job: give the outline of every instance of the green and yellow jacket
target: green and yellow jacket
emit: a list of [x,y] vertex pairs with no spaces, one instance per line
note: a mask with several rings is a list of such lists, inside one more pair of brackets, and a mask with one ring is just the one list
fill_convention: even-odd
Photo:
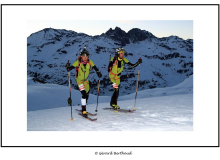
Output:
[[90,74],[90,72],[89,74],[90,70],[95,69],[96,73],[98,74],[99,71],[98,68],[97,68],[92,60],[87,60],[89,61],[85,64],[82,63],[80,58],[74,62],[70,67],[70,70],[74,69],[75,68],[76,68],[75,77],[76,79],[80,81],[84,81],[87,80]]
[[[115,59],[115,57],[112,57],[109,63],[108,70],[110,72],[109,74],[113,73],[114,74],[118,74],[116,75],[120,76],[122,71],[123,71],[125,64],[127,64],[132,67],[136,67],[139,63],[138,62],[134,64],[130,63],[128,59],[126,58],[120,59],[118,56],[118,59]],[[117,71],[116,69],[117,67]]]
[[109,77],[112,83],[117,83],[118,87],[120,83],[120,76],[122,71],[123,71],[125,64],[127,64],[132,67],[134,67],[138,66],[139,63],[138,62],[134,64],[130,63],[128,59],[126,58],[120,59],[119,57],[117,58],[113,57],[113,59],[112,57],[109,63],[108,69],[109,73]]

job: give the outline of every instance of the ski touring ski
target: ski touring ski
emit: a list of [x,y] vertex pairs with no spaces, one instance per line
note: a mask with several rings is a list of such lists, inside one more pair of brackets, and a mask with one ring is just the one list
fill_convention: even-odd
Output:
[[133,113],[135,111],[128,109],[120,109],[116,110],[112,108],[103,108],[103,110],[108,110],[121,112],[126,113]]
[[[98,115],[96,113],[94,114],[86,111],[87,113],[87,115],[94,116]],[[81,112],[83,111],[79,109],[75,109],[76,111]]]
[[84,116],[81,112],[77,113],[84,118],[89,120],[92,121],[96,121],[98,119],[96,118],[91,118],[87,116]]

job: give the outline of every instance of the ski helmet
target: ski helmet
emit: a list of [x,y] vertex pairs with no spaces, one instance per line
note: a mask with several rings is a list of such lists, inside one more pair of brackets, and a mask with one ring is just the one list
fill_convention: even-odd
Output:
[[85,46],[84,49],[81,50],[80,56],[87,55],[85,56],[89,56],[90,55],[88,51],[88,49],[87,51]]
[[123,48],[118,48],[116,49],[116,53],[120,54],[118,53],[123,53],[124,54],[125,53],[125,49]]

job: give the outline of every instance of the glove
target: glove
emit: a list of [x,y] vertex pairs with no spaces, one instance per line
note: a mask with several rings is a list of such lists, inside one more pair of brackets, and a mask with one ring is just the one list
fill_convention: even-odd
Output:
[[68,72],[75,68],[74,66],[69,66],[71,67],[66,67],[66,68]]
[[70,66],[69,60],[67,64],[66,62],[66,68],[69,73],[70,69],[68,69]]
[[97,75],[100,79],[102,76],[101,72],[98,71],[97,74]]
[[66,63],[66,68],[70,67],[70,63],[68,63],[70,62]]
[[141,58],[139,59],[138,60],[139,65],[141,62],[142,64],[142,59]]
[[70,68],[70,67],[66,67],[68,73],[71,69]]

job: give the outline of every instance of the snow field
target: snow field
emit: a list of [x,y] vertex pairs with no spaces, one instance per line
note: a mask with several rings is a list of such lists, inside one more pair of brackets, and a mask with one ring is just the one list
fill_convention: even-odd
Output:
[[[28,97],[32,101],[28,103],[28,108],[32,108],[32,111],[27,111],[27,130],[30,131],[193,131],[193,96],[192,87],[193,77],[191,76],[179,85],[172,87],[161,89],[157,89],[145,90],[138,93],[136,104],[136,111],[133,113],[116,113],[113,111],[104,110],[101,108],[109,107],[110,96],[100,96],[99,100],[97,116],[95,116],[98,120],[94,122],[89,121],[78,115],[78,112],[74,110],[80,108],[80,105],[73,106],[73,115],[74,121],[70,121],[71,117],[71,107],[67,105],[67,101],[62,102],[64,97],[68,98],[68,87],[48,84],[37,84],[31,82],[31,79],[28,80]],[[119,106],[123,109],[134,109],[134,98],[135,93],[129,95],[120,97],[118,103]],[[87,109],[88,112],[95,113],[97,96],[95,95],[90,95],[89,102]],[[78,91],[72,89],[72,98],[78,99],[80,101],[81,96]],[[49,105],[48,109],[43,109],[36,105]],[[66,105],[58,107],[62,103]],[[39,96],[39,91],[43,95]],[[64,90],[67,92],[64,95]],[[34,98],[38,97],[38,99]]]

